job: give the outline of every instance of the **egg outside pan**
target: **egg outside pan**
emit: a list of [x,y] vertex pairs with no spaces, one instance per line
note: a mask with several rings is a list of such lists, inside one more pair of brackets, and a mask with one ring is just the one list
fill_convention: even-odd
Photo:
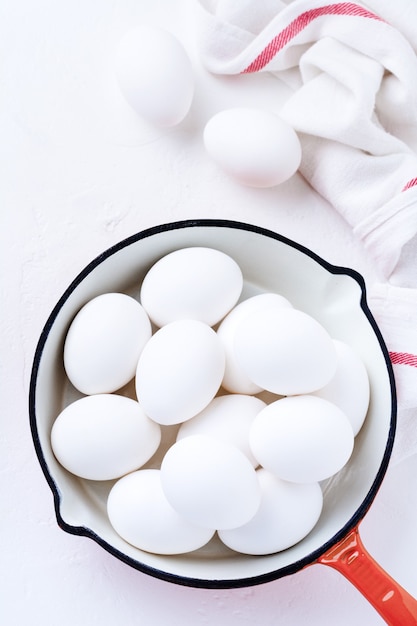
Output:
[[[33,440],[40,464],[53,494],[58,523],[66,532],[90,537],[110,553],[131,566],[159,578],[184,585],[211,588],[240,587],[262,583],[294,572],[314,562],[360,521],[371,504],[385,473],[392,448],[396,421],[394,380],[386,347],[366,303],[365,285],[361,276],[352,270],[331,265],[306,248],[276,233],[251,225],[223,220],[190,220],[158,226],[136,234],[106,251],[90,263],[75,279],[55,306],[41,334],[35,354],[30,385],[29,408]],[[50,434],[53,421],[65,405],[67,395],[72,393],[67,384],[62,364],[63,341],[71,320],[82,305],[97,295],[111,291],[133,294],[148,270],[159,258],[173,250],[195,245],[214,247],[232,256],[241,267],[245,280],[244,297],[267,291],[280,293],[294,305],[317,319],[333,337],[352,345],[367,366],[370,384],[370,403],[367,418],[356,439],[354,452],[346,467],[324,486],[323,512],[313,531],[295,546],[274,555],[251,557],[238,554],[221,546],[216,538],[205,547],[190,554],[166,557],[143,552],[126,543],[113,531],[105,513],[105,502],[112,484],[85,481],[72,476],[57,463],[50,446]]]
[[191,61],[181,43],[172,33],[150,25],[143,24],[127,32],[119,43],[115,61],[115,74],[122,93],[133,110],[141,117],[157,127],[168,128],[179,124],[186,116],[191,105],[194,93],[194,80]]

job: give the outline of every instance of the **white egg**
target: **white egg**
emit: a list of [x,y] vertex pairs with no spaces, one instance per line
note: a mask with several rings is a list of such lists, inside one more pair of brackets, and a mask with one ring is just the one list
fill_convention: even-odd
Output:
[[227,394],[213,399],[209,405],[194,417],[180,426],[177,436],[177,441],[191,435],[206,435],[234,445],[246,455],[255,468],[258,464],[250,449],[249,442],[249,434],[250,428],[256,416],[267,404],[261,400],[252,396],[237,394]]
[[258,414],[253,423],[250,433],[250,445],[253,453],[263,467],[284,480],[301,483],[318,482],[335,474],[346,464],[352,454],[354,443],[353,430],[347,417],[337,406],[321,398],[307,395],[301,395],[280,399],[270,404]]
[[141,289],[140,300],[152,321],[159,327],[179,319],[196,319],[212,326],[221,320],[238,301],[243,287],[243,276],[238,264],[228,255],[218,250],[204,247],[191,247],[177,250],[165,256],[153,265],[144,278]]
[[322,325],[312,317],[301,311],[292,308],[278,307],[270,308],[266,307],[252,312],[239,322],[236,328],[234,346],[236,358],[247,377],[262,388],[275,394],[284,395],[306,394],[316,390],[327,384],[335,373],[337,365],[337,355],[332,339]]
[[279,184],[290,178],[298,169],[301,159],[301,146],[297,135],[293,128],[272,112],[248,108],[235,108],[222,111],[218,113],[208,121],[204,130],[204,142],[207,152],[220,167],[229,175],[242,184],[255,187],[271,187]]
[[107,293],[96,297],[85,304],[74,318],[67,333],[64,348],[64,366],[68,377],[73,385],[84,394],[110,393],[119,389],[134,378],[138,360],[142,350],[152,333],[150,321],[142,306],[133,297],[120,293]]
[[177,554],[190,552],[204,546],[214,534],[214,530],[195,525],[179,515],[168,502],[161,487],[160,471],[156,469],[144,469],[130,474],[118,480],[112,488],[109,494],[107,504],[107,510],[110,521],[116,532],[127,542],[145,551],[160,554]]
[[296,544],[309,534],[316,524],[321,514],[323,503],[323,497],[321,489],[318,483],[299,484],[283,481],[261,467],[257,472],[261,490],[261,504],[256,514],[250,521],[238,528],[219,531],[219,538],[230,548],[241,553],[255,555],[263,555],[275,553],[286,549]]
[[147,462],[156,451],[161,439],[161,428],[147,417],[138,403],[130,398],[109,394],[99,394],[82,398],[67,406],[59,415],[52,426],[51,441],[53,452],[60,463],[70,472],[83,478],[100,481],[114,479],[139,468]]
[[370,387],[368,375],[365,365],[356,352],[348,345],[344,342],[338,340],[334,340],[337,356],[337,366],[336,373],[327,385],[312,394],[332,402],[342,409],[349,419],[351,423],[355,437],[364,423],[369,405],[370,395]]
[[179,514],[195,524],[208,528],[222,529],[235,527],[245,523],[255,515],[260,503],[260,488],[255,469],[245,455],[237,447],[211,437],[202,435],[192,435],[177,442],[167,451],[161,465],[161,481],[163,490],[169,502]]
[[215,396],[221,384],[224,372],[225,360],[223,347],[214,330],[202,322],[194,320],[179,320],[164,326],[155,333],[146,345],[139,359],[136,375],[136,391],[138,399],[146,414],[156,422],[166,425],[179,423],[189,419],[204,409]]
[[194,92],[194,80],[191,62],[183,46],[173,34],[162,29],[148,25],[141,25],[126,33],[118,47],[115,64],[116,76],[121,90],[129,105],[144,119],[160,127],[171,127],[181,122],[189,112]]
[[236,329],[242,319],[252,312],[258,310],[271,307],[292,307],[291,303],[281,295],[273,293],[263,293],[244,300],[232,309],[222,321],[218,328],[217,333],[225,348],[226,362],[225,372],[222,385],[226,390],[234,393],[249,394],[255,394],[263,390],[261,387],[250,380],[240,365],[236,357],[234,344]]

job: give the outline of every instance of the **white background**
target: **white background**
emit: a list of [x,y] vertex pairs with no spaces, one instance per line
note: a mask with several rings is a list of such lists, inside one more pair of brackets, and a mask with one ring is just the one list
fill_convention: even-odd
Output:
[[[48,626],[135,624],[166,625],[299,625],[372,626],[384,623],[359,593],[336,572],[318,564],[294,575],[258,587],[216,591],[181,587],[146,576],[116,560],[88,539],[65,534],[56,524],[51,494],[36,459],[29,429],[27,398],[33,355],[40,332],[55,302],[84,265],[109,246],[138,231],[155,224],[189,218],[218,217],[258,224],[275,230],[307,246],[331,262],[361,271],[369,283],[374,279],[372,264],[341,218],[297,175],[276,189],[262,190],[243,188],[226,178],[206,156],[202,142],[203,125],[216,111],[244,103],[276,111],[286,95],[285,88],[271,76],[209,77],[199,65],[195,39],[196,30],[192,0],[96,0],[61,2],[50,0],[2,0],[0,7],[0,176],[1,330],[0,579],[0,617],[7,626],[41,625]],[[193,106],[186,120],[173,130],[159,131],[145,124],[130,110],[117,89],[112,65],[119,38],[130,28],[144,20],[167,27],[182,40],[194,62],[196,90]],[[413,595],[417,595],[415,526],[417,521],[416,456],[391,466],[374,503],[360,528],[364,543],[379,563]]]

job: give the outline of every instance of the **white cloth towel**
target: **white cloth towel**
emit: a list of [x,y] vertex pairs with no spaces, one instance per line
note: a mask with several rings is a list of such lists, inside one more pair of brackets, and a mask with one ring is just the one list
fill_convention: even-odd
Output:
[[300,171],[313,187],[343,216],[374,259],[381,281],[369,288],[370,306],[381,328],[393,362],[399,401],[399,436],[395,451],[397,460],[417,451],[417,101],[417,3],[412,0],[368,0],[364,3],[348,2],[327,3],[319,0],[263,0],[201,0],[199,43],[202,60],[209,72],[223,74],[238,74],[263,71],[273,73],[290,87],[292,94],[277,112],[297,131],[301,141],[303,154]]

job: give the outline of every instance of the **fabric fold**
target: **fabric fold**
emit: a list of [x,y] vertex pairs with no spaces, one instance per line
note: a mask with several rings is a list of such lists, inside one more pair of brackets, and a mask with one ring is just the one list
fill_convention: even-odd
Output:
[[[417,155],[403,139],[407,128],[417,129],[417,58],[412,47],[403,35],[378,15],[361,4],[345,2],[327,4],[316,0],[297,0],[287,5],[270,0],[265,6],[265,14],[259,4],[247,0],[241,4],[226,0],[202,4],[211,8],[205,15],[209,27],[201,49],[203,60],[210,71],[223,74],[236,74],[266,70],[279,77],[291,69],[293,93],[278,112],[299,134],[303,150],[300,172],[319,193],[329,201],[346,220],[373,256],[383,277],[387,280],[399,258],[398,247],[413,237],[417,230],[417,202],[403,210],[402,190],[417,183]],[[390,202],[392,238],[385,242],[386,259],[382,257],[378,223]],[[256,26],[250,28],[256,12]]]

